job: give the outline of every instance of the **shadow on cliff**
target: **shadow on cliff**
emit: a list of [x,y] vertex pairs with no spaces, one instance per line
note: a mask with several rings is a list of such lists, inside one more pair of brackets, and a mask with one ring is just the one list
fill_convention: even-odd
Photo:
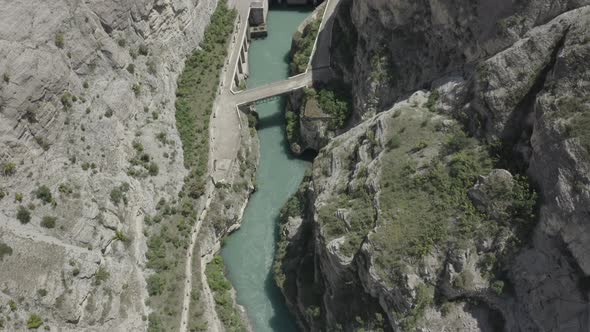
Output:
[[[295,332],[299,330],[296,325],[296,319],[287,308],[284,297],[274,280],[273,275],[274,268],[272,268],[267,275],[265,282],[265,291],[272,305],[274,313],[273,317],[270,319],[269,324],[274,331],[289,332]],[[279,233],[280,218],[277,216],[275,219],[274,236],[276,240],[275,242],[275,253],[277,249],[277,244]]]

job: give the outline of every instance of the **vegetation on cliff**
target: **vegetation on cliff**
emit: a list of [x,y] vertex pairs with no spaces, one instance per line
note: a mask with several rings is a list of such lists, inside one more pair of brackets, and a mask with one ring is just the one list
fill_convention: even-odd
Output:
[[207,28],[199,48],[186,60],[184,70],[178,80],[176,107],[176,123],[183,146],[185,166],[191,170],[191,176],[186,183],[188,194],[195,198],[201,195],[204,189],[203,176],[207,168],[209,140],[208,132],[209,118],[212,111],[213,103],[218,89],[220,72],[227,54],[228,38],[232,31],[236,14],[235,10],[228,9],[226,1],[220,1],[216,10],[211,18],[211,22]]
[[[378,138],[374,126],[363,133],[356,132],[356,138],[334,141],[321,151],[314,163],[314,177],[306,185],[315,186],[315,195],[322,195],[322,191],[332,192],[330,198],[323,197],[320,203],[307,201],[305,193],[299,192],[283,207],[281,222],[286,225],[288,217],[303,215],[302,211],[312,211],[315,204],[315,235],[332,250],[344,257],[352,258],[359,255],[362,243],[368,243],[367,249],[375,271],[386,287],[405,287],[407,276],[429,256],[441,261],[448,252],[471,250],[476,244],[492,240],[501,243],[477,256],[479,287],[488,288],[489,293],[500,296],[505,290],[505,265],[526,241],[536,218],[535,211],[537,196],[525,177],[507,174],[507,178],[495,177],[491,175],[496,163],[489,148],[474,138],[468,137],[457,123],[432,111],[432,99],[421,106],[403,107],[387,116],[380,126],[383,130]],[[425,311],[435,304],[433,285],[419,283],[416,288],[415,306],[407,310],[393,313],[405,330],[413,330],[419,325]],[[285,260],[292,260],[295,250],[282,233],[275,264],[275,280],[285,293],[294,292],[292,278],[283,271]],[[474,289],[474,277],[470,269],[466,269],[457,274],[452,285],[461,295]],[[483,193],[483,202],[475,202],[472,192],[475,188]]]
[[[183,296],[184,256],[189,245],[191,230],[197,219],[199,200],[205,189],[203,177],[207,171],[209,118],[219,83],[219,75],[225,56],[236,13],[228,8],[225,0],[221,0],[213,15],[199,49],[194,52],[186,61],[184,70],[178,80],[176,107],[176,124],[183,144],[185,167],[189,170],[189,174],[185,179],[185,184],[177,199],[171,202],[161,199],[156,206],[157,215],[145,217],[148,250],[146,267],[154,272],[147,280],[148,291],[150,296],[148,305],[154,309],[149,318],[149,332],[177,330],[180,319]],[[200,279],[196,278],[193,283],[190,324],[190,331],[207,330],[206,322],[201,318],[203,311],[199,301]],[[199,271],[194,272],[199,276]]]
[[321,23],[321,19],[315,19],[303,29],[303,33],[296,32],[293,38],[293,48],[296,51],[291,55],[290,66],[290,74],[293,75],[304,73],[307,69],[316,38],[318,34]]
[[213,260],[207,265],[206,270],[207,281],[213,293],[214,300],[215,300],[217,313],[224,326],[227,331],[246,331],[241,320],[240,315],[235,307],[234,308],[231,292],[231,285],[225,275],[225,269],[223,260],[221,256],[215,256]]

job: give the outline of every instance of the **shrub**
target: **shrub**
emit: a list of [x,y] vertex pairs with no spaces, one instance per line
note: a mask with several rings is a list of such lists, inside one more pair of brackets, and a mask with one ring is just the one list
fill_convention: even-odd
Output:
[[12,162],[6,162],[8,163],[4,163],[2,167],[2,170],[5,176],[7,176],[14,175],[16,171],[16,164]]
[[159,172],[159,168],[157,164],[154,162],[152,162],[149,164],[148,171],[151,177],[152,176],[157,176]]
[[4,256],[7,255],[12,255],[13,251],[11,247],[4,243],[0,242],[0,261],[2,261]]
[[121,201],[123,201],[126,205],[127,200],[126,199],[125,191],[123,190],[122,186],[120,186],[112,189],[110,193],[110,198],[113,203],[118,206]]
[[162,294],[163,291],[166,284],[166,280],[159,275],[155,274],[150,276],[147,280],[147,284],[148,292],[150,296],[158,295]]
[[155,75],[157,72],[157,65],[154,59],[152,58],[146,62],[147,70],[148,68],[148,73]]
[[31,218],[31,215],[28,209],[22,205],[18,207],[17,214],[17,220],[19,220],[22,224],[26,224],[30,222]]
[[449,314],[452,309],[452,305],[450,302],[446,302],[442,304],[440,310],[443,317],[445,317]]
[[390,138],[390,139],[386,144],[386,148],[390,150],[396,149],[400,147],[401,145],[401,140],[399,136],[397,135],[395,135]]
[[35,196],[39,199],[42,200],[45,204],[53,202],[53,198],[50,190],[47,186],[43,185],[44,186],[40,186],[35,192]]
[[139,83],[135,83],[132,87],[132,89],[136,97],[139,97],[141,94],[141,85]]
[[147,45],[143,44],[141,44],[138,49],[138,52],[140,55],[147,56],[149,52]]
[[321,20],[317,19],[306,26],[301,34],[296,34],[294,38],[295,47],[295,51],[292,56],[290,62],[290,75],[296,75],[306,71],[309,63],[315,40],[321,24]]
[[131,64],[128,65],[127,68],[126,68],[129,73],[134,74],[135,70],[135,65],[131,63]]
[[446,153],[450,154],[461,151],[467,148],[471,145],[471,140],[467,137],[463,131],[458,131],[457,133],[450,138],[445,147]]
[[437,90],[435,90],[430,93],[430,94],[427,102],[425,106],[429,111],[434,112],[436,104],[440,97],[440,92]]
[[351,98],[345,87],[336,86],[334,85],[319,90],[317,97],[318,103],[321,109],[332,116],[330,124],[333,129],[342,128],[344,127],[350,115],[352,109],[350,103]]
[[42,227],[49,228],[54,228],[56,224],[57,218],[52,216],[44,216],[42,219],[41,223],[40,223]]
[[115,235],[112,240],[124,242],[125,243],[129,242],[129,238],[125,235],[123,231],[119,230],[118,229],[115,233]]
[[120,38],[117,40],[117,44],[121,47],[125,47],[126,45],[126,40],[124,38]]
[[89,87],[89,84],[86,80],[83,84],[83,88],[86,89],[90,88]]
[[95,285],[99,285],[103,282],[107,280],[110,276],[110,274],[105,268],[101,266],[97,271],[95,275]]
[[60,32],[55,35],[55,44],[58,48],[62,49],[64,46],[64,34]]
[[63,93],[61,98],[60,100],[65,109],[68,110],[72,107],[73,103],[72,99],[73,99],[71,94],[67,91]]
[[31,314],[28,319],[27,322],[27,327],[30,329],[36,329],[40,327],[43,323],[43,321],[41,317],[35,314]]
[[46,296],[48,292],[47,291],[46,289],[39,289],[38,291],[37,289],[37,294],[42,297]]
[[10,79],[10,77],[8,73],[4,73],[3,76],[3,80],[5,83],[9,83]]
[[15,195],[15,202],[22,202],[23,198],[23,194],[19,192],[16,192]]
[[13,299],[9,300],[8,305],[11,311],[13,311],[13,312],[17,310],[17,306]]
[[297,141],[298,137],[299,120],[299,116],[296,113],[289,111],[285,113],[286,127],[286,132],[288,140],[290,143]]
[[496,280],[491,284],[491,288],[497,295],[501,295],[504,291],[504,282],[501,280]]

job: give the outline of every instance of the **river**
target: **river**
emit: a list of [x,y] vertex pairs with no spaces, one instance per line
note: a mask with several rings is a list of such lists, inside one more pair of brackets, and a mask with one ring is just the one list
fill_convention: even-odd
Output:
[[[293,317],[288,311],[281,293],[273,281],[272,266],[276,247],[279,211],[288,198],[297,190],[306,170],[310,165],[309,161],[293,157],[290,153],[286,142],[283,116],[284,98],[256,106],[260,117],[258,133],[260,140],[260,150],[261,156],[256,180],[257,190],[252,196],[245,211],[241,228],[226,239],[222,253],[228,272],[228,276],[237,292],[237,301],[246,308],[249,319],[255,332],[276,331],[285,332],[298,330]],[[253,41],[249,51],[250,76],[247,83],[249,88],[288,78],[288,55],[291,45],[291,38],[300,23],[311,13],[311,9],[298,9],[270,8],[268,19],[269,36],[265,39]]]

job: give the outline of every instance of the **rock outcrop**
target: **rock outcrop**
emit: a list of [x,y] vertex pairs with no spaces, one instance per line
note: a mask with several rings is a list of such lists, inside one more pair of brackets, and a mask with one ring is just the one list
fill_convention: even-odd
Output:
[[[460,3],[443,0],[411,3],[393,0],[369,1],[342,1],[335,27],[333,67],[353,86],[354,110],[353,121],[360,125],[337,137],[319,152],[313,171],[294,200],[285,209],[275,276],[303,330],[364,329],[440,331],[444,327],[453,330],[588,330],[590,226],[589,135],[590,103],[587,94],[590,77],[590,26],[590,8],[587,1],[474,2]],[[390,109],[394,102],[422,87],[433,90],[428,97],[417,93]],[[527,175],[537,189],[539,200],[522,178]],[[426,192],[434,203],[441,198],[442,203],[430,206],[421,201]],[[467,136],[457,133],[457,121],[464,126]],[[453,188],[453,199],[446,200],[448,188]],[[447,210],[459,201],[464,208]],[[419,119],[410,121],[409,112]]]
[[[176,82],[186,56],[197,47],[217,1],[96,1],[90,2],[60,1],[42,2],[25,0],[4,3],[0,19],[0,163],[6,171],[1,175],[0,190],[5,194],[0,203],[0,242],[12,250],[0,259],[0,307],[14,302],[10,320],[0,319],[7,330],[22,330],[31,314],[37,314],[49,327],[77,331],[96,328],[107,330],[141,330],[146,329],[148,310],[144,268],[145,241],[143,216],[154,214],[159,199],[174,200],[182,186],[185,174],[181,144],[175,125],[174,106]],[[145,169],[131,167],[131,161],[140,149],[145,152]]]

